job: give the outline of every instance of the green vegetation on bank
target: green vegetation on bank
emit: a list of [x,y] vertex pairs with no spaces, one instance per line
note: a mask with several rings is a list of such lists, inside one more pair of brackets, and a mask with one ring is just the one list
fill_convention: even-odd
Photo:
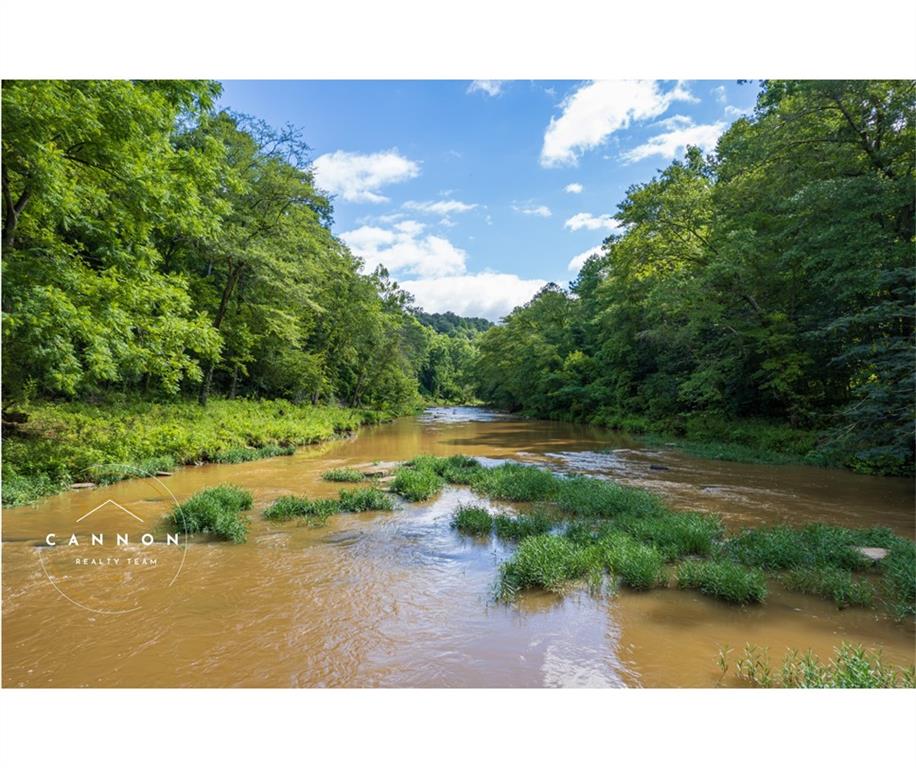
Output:
[[[774,671],[767,649],[748,644],[735,664],[734,676],[739,681],[756,687],[769,688],[779,687],[788,688],[916,688],[916,674],[913,667],[905,668],[886,663],[879,651],[867,651],[861,646],[855,646],[845,642],[834,650],[834,657],[823,662],[809,650],[802,654],[796,649],[787,650],[780,670]],[[720,650],[718,664],[724,679],[732,666],[728,656],[732,649],[725,647]]]
[[251,494],[246,490],[227,485],[203,489],[183,503],[175,507],[165,521],[174,530],[189,534],[204,532],[235,543],[245,543],[250,522],[242,513],[251,508],[253,499]]
[[145,476],[195,462],[238,462],[291,453],[297,446],[310,444],[357,429],[361,424],[378,422],[385,414],[364,410],[291,403],[283,400],[210,399],[205,408],[192,401],[150,402],[135,398],[113,398],[98,404],[41,402],[22,407],[29,420],[5,430],[3,442],[3,504],[26,504],[44,495],[65,489],[72,482],[108,483],[130,477]]
[[771,81],[762,81],[755,111],[731,124],[708,157],[694,147],[651,180],[631,187],[614,215],[620,226],[586,262],[568,291],[552,283],[479,338],[478,394],[485,402],[536,417],[582,421],[629,431],[673,437],[687,451],[716,458],[842,465],[873,474],[913,474],[914,466],[916,307],[912,299],[916,282],[913,251],[916,199],[916,84],[912,81]]

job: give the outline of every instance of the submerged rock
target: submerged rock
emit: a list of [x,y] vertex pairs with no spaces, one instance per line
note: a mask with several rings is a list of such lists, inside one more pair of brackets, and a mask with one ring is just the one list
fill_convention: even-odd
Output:
[[860,553],[865,558],[873,562],[878,562],[883,559],[888,555],[888,550],[880,547],[855,547],[856,551]]

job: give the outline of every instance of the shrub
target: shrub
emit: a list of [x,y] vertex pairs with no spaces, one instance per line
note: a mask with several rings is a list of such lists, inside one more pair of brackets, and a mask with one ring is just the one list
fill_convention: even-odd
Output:
[[394,504],[390,496],[377,488],[364,488],[350,491],[346,490],[340,490],[338,506],[341,512],[352,513],[367,511],[388,511],[394,509]]
[[511,516],[503,514],[498,515],[493,519],[496,534],[500,539],[519,540],[532,536],[548,533],[552,527],[552,521],[542,513],[535,513]]
[[756,569],[747,568],[727,561],[689,561],[680,565],[676,573],[677,584],[680,589],[695,589],[704,594],[729,602],[740,604],[759,603],[764,601],[767,591],[765,578],[762,572]]
[[335,482],[360,482],[366,479],[362,472],[353,468],[344,467],[331,469],[321,474],[324,480]]
[[831,566],[825,566],[818,569],[806,567],[798,568],[788,572],[783,578],[784,585],[790,590],[832,599],[839,608],[854,606],[868,607],[873,604],[875,591],[871,584],[866,581],[856,579],[847,571]]
[[522,540],[514,556],[501,565],[498,595],[503,599],[511,599],[519,590],[534,587],[555,591],[561,588],[568,581],[581,578],[600,565],[590,556],[590,551],[579,548],[565,538],[547,535],[540,535],[526,538]]
[[238,543],[246,541],[249,520],[241,513],[252,506],[252,496],[248,491],[229,485],[223,485],[202,490],[183,503],[175,507],[166,520],[176,530],[188,533],[208,532],[218,537]]
[[26,477],[4,470],[2,477],[2,505],[11,506],[30,504],[45,496],[66,490],[70,479],[65,477],[54,481],[45,474],[34,475]]
[[626,535],[617,532],[600,540],[598,544],[603,563],[624,585],[637,590],[647,590],[660,585],[666,581],[663,558],[654,548],[638,542]]
[[488,535],[491,531],[494,523],[493,519],[486,508],[473,505],[460,505],[454,514],[451,523],[452,528],[469,535],[478,536]]
[[591,517],[610,518],[626,514],[635,517],[663,514],[667,510],[658,497],[639,489],[629,488],[613,482],[584,477],[574,477],[560,481],[556,496],[556,502],[561,511],[570,515]]
[[406,465],[398,468],[391,486],[391,490],[411,501],[421,501],[429,498],[440,491],[444,485],[444,481],[442,477],[426,467],[416,469]]
[[265,510],[263,514],[265,518],[275,520],[286,520],[296,517],[305,518],[310,523],[316,525],[324,524],[328,518],[341,510],[338,500],[328,499],[312,500],[291,495],[279,498]]
[[472,481],[472,486],[476,492],[495,499],[526,502],[548,500],[554,498],[560,482],[551,472],[531,466],[514,463],[506,463],[498,466],[478,471]]

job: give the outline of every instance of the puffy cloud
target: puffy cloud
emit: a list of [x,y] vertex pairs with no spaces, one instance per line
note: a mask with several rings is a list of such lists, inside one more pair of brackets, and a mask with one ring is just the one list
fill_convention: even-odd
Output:
[[727,95],[726,90],[724,86],[720,85],[712,89],[711,93],[715,96],[716,100],[721,103],[725,103],[727,100]]
[[680,121],[670,130],[650,138],[648,141],[624,153],[622,158],[629,163],[636,162],[651,156],[659,156],[670,160],[689,145],[699,147],[706,153],[714,149],[719,138],[727,126],[726,122],[717,122],[713,124],[694,125],[692,119],[687,122]]
[[513,210],[526,215],[532,215],[547,218],[553,215],[550,208],[544,205],[540,205],[536,206],[532,205],[512,205]]
[[363,202],[378,203],[385,202],[389,199],[379,193],[379,189],[387,185],[401,182],[417,177],[420,172],[420,164],[403,156],[395,148],[386,151],[369,154],[340,151],[322,155],[314,161],[315,176],[319,186],[331,193],[339,195],[348,202]]
[[725,114],[731,117],[738,118],[751,114],[753,111],[753,107],[739,108],[732,105],[726,105],[724,109]]
[[450,214],[463,213],[470,211],[478,207],[477,204],[470,204],[455,200],[442,200],[438,201],[409,201],[404,203],[403,207],[410,210],[442,216],[446,216]]
[[370,272],[381,263],[393,273],[398,272],[417,275],[424,278],[464,274],[467,253],[439,235],[424,235],[425,226],[419,222],[408,220],[397,223],[393,229],[365,226],[340,234],[341,238],[355,255],[363,259],[365,271]]
[[548,167],[576,164],[583,152],[601,145],[614,132],[629,127],[631,123],[660,116],[676,101],[696,101],[684,84],[679,83],[665,92],[656,81],[598,81],[585,84],[564,100],[560,117],[552,117],[545,132],[540,159],[541,165]]
[[494,321],[506,315],[515,307],[529,301],[547,282],[539,279],[524,279],[514,274],[487,272],[412,280],[400,282],[401,287],[413,294],[418,305],[428,312],[452,311],[460,315],[484,317]]
[[613,230],[620,229],[622,225],[620,221],[614,218],[609,214],[595,216],[589,213],[580,212],[567,219],[564,226],[573,231],[577,231],[581,229],[594,230],[602,229]]
[[580,194],[584,188],[582,184],[577,182],[574,182],[569,184],[564,187],[564,191],[568,193],[575,194]]
[[591,256],[599,254],[602,252],[601,246],[597,246],[581,253],[571,259],[567,265],[568,271],[577,272],[583,267],[585,263]]
[[492,97],[498,96],[504,89],[506,81],[502,80],[473,80],[467,88],[467,93],[471,93],[480,92]]

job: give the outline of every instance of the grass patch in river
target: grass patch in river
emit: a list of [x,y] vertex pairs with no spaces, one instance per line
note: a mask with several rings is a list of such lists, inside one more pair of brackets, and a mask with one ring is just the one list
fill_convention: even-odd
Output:
[[438,475],[447,483],[458,485],[470,485],[475,477],[482,469],[480,463],[476,459],[460,454],[446,457],[419,456],[403,465],[419,471],[426,471]]
[[553,526],[553,521],[542,512],[534,512],[530,514],[507,515],[502,513],[494,517],[493,523],[496,535],[501,539],[518,541],[529,537],[548,533]]
[[493,527],[494,521],[486,508],[476,505],[459,505],[451,520],[451,527],[462,533],[473,536],[488,536]]
[[[792,648],[786,653],[780,671],[775,671],[772,667],[767,649],[748,644],[735,665],[735,677],[739,681],[763,688],[828,688],[851,689],[882,688],[913,688],[916,684],[916,677],[913,667],[905,668],[886,663],[883,659],[880,651],[867,651],[860,645],[853,645],[845,642],[834,650],[834,657],[823,662],[810,650],[802,653]],[[718,664],[724,678],[730,670],[729,647],[720,649]]]
[[423,501],[438,493],[445,485],[445,479],[428,467],[416,468],[405,465],[398,468],[391,486],[391,490],[410,501]]
[[869,582],[855,578],[847,571],[831,566],[826,566],[818,569],[806,567],[790,570],[782,579],[784,586],[789,590],[823,597],[834,601],[838,608],[844,608],[852,606],[869,607],[874,603],[875,589]]
[[354,513],[368,511],[391,511],[394,507],[394,503],[390,496],[377,488],[364,488],[350,491],[346,490],[340,491],[338,504],[341,512]]
[[898,539],[891,544],[888,556],[881,561],[880,566],[883,573],[883,586],[886,597],[892,611],[898,619],[911,615],[916,614],[916,546],[913,542],[902,539]]
[[332,499],[324,499],[314,500],[290,495],[279,498],[263,511],[264,518],[275,520],[286,520],[296,517],[306,519],[310,524],[321,525],[331,516],[339,512],[340,508],[339,501]]
[[536,467],[508,462],[497,466],[478,471],[472,478],[471,486],[476,492],[494,499],[510,501],[529,502],[550,500],[554,498],[560,485],[560,480],[550,472]]
[[250,521],[242,513],[252,506],[252,495],[246,490],[228,485],[223,485],[205,489],[195,494],[183,503],[175,507],[167,518],[167,523],[177,530],[189,533],[208,532],[220,538],[238,543],[245,542]]
[[523,539],[513,557],[501,565],[497,594],[502,600],[511,600],[520,590],[535,587],[558,592],[567,582],[582,578],[596,570],[597,563],[592,551],[578,547],[563,536],[540,535]]
[[706,595],[737,604],[762,603],[767,595],[766,579],[763,572],[755,568],[749,568],[726,561],[686,561],[679,566],[676,573],[677,585],[680,589],[690,589],[697,590]]
[[353,483],[363,481],[367,479],[360,471],[354,468],[345,467],[330,469],[322,474],[322,479],[333,482],[349,482]]
[[555,499],[559,509],[566,514],[581,517],[611,518],[626,514],[635,517],[661,514],[666,511],[664,504],[657,496],[643,490],[626,487],[616,483],[587,477],[571,477],[558,482]]
[[621,532],[614,532],[600,540],[597,545],[603,565],[626,586],[636,590],[648,590],[666,583],[667,579],[664,568],[664,561],[662,556],[655,548],[641,543]]

